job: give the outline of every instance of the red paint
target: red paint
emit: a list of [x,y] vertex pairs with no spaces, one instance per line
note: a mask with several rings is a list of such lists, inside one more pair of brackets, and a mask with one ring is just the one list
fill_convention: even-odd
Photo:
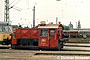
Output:
[[[12,39],[12,44],[17,44],[17,40],[21,38],[22,39],[38,39],[38,45],[40,48],[45,47],[54,47],[58,48],[58,39],[63,39],[63,32],[62,34],[63,26],[61,25],[57,26],[60,28],[56,29],[58,28],[52,28],[55,30],[54,34],[56,35],[54,36],[50,36],[50,31],[51,27],[50,29],[48,28],[47,27],[48,31],[48,36],[44,37],[40,36],[39,34],[39,30],[44,28],[39,28],[41,29],[37,28],[30,28],[32,29],[28,28],[24,29],[26,28],[20,28],[16,29],[15,34],[16,38],[14,39]],[[38,26],[40,26],[39,24]],[[58,31],[59,29],[59,33]],[[46,28],[45,27],[45,29],[46,29]]]
[[16,29],[16,30],[15,34],[17,39],[22,38],[28,39],[31,38],[38,38],[39,36],[39,30],[37,29]]
[[19,29],[16,29],[15,33],[16,39],[22,38],[21,37],[21,28],[17,28]]
[[12,43],[11,41],[12,44],[17,44],[17,39],[12,39]]
[[[57,30],[56,28],[54,34],[55,32],[55,36],[50,36],[50,34],[49,32],[49,36],[50,40],[49,39],[50,43],[50,47],[56,47],[57,44],[55,43],[57,40],[57,34],[56,36],[57,32]],[[50,32],[50,30],[48,31]]]
[[48,37],[39,37],[39,47],[49,47],[49,42]]

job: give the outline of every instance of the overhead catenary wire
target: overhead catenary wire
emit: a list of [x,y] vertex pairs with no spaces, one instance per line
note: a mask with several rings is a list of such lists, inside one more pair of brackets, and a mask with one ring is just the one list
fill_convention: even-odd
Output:
[[22,0],[18,0],[15,4],[10,7],[9,8],[9,9],[12,8]]
[[14,5],[18,4],[21,0],[18,0]]
[[[18,11],[21,11],[22,9],[18,7],[14,6],[17,4],[22,0],[18,0],[15,4],[8,8],[11,9],[12,8]],[[14,0],[13,1],[10,5],[16,1]]]
[[9,5],[9,6],[13,4],[15,1],[16,0],[13,0]]
[[31,9],[30,6],[30,0],[26,0],[26,2],[27,10]]
[[26,3],[28,7],[29,5],[29,0],[26,0]]
[[12,8],[18,11],[22,11],[21,10],[17,8]]
[[[26,21],[30,19],[28,19],[29,17],[28,18],[29,13],[28,13],[30,10],[31,9],[29,4],[30,0],[26,0]],[[31,23],[28,23],[25,25],[29,24]]]

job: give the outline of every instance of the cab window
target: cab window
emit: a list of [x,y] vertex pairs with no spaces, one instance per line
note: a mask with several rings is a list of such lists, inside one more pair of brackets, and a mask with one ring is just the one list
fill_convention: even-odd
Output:
[[5,31],[3,32],[8,32],[8,26],[4,26],[3,30]]
[[48,29],[40,29],[40,36],[47,37],[48,35]]
[[8,26],[9,32],[14,32],[12,30],[12,26]]
[[50,36],[55,36],[55,29],[50,29]]

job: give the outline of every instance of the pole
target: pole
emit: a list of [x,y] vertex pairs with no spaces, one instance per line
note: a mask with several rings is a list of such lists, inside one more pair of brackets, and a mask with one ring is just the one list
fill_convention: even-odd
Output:
[[33,27],[35,27],[35,5],[33,8]]
[[5,0],[5,5],[4,16],[4,20],[6,23],[7,21],[9,25],[9,0]]
[[56,17],[56,24],[58,24],[58,17]]

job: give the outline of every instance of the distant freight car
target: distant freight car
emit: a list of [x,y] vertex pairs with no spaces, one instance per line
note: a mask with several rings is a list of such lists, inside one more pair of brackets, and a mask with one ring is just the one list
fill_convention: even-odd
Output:
[[64,45],[63,46],[64,41],[63,36],[63,29],[64,29],[62,25],[63,24],[40,24],[39,23],[38,28],[20,28],[16,29],[15,34],[14,32],[12,41],[11,46],[13,49],[18,48],[40,48],[38,49],[43,48],[43,49],[46,48],[54,48],[60,50],[62,49]]

